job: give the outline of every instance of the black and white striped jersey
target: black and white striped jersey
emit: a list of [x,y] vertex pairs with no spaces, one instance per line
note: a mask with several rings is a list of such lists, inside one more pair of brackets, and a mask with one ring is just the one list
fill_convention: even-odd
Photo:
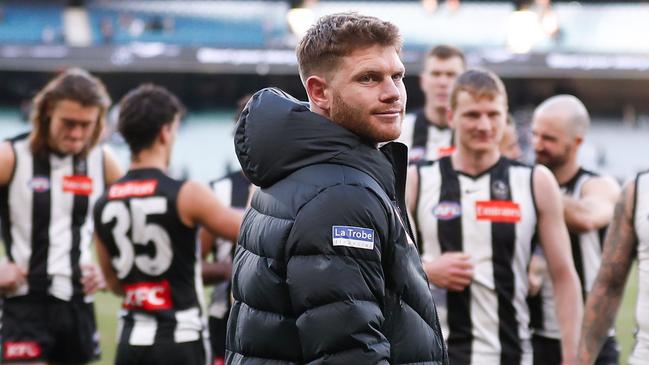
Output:
[[419,241],[423,243],[422,259],[433,259],[446,252],[463,252],[469,254],[474,268],[473,282],[462,292],[446,292],[446,308],[438,308],[441,322],[445,332],[451,364],[501,365],[532,364],[529,324],[529,311],[526,300],[528,290],[527,273],[537,221],[537,216],[532,184],[533,168],[502,157],[494,166],[477,176],[470,176],[453,169],[450,157],[445,157],[419,167],[419,188],[416,211],[416,221]]
[[[91,248],[93,225],[91,211],[93,204],[105,189],[103,154],[101,147],[93,148],[86,157],[51,153],[41,156],[34,156],[31,152],[28,133],[10,140],[15,156],[15,166],[11,180],[8,185],[0,187],[0,218],[2,222],[2,234],[8,258],[28,271],[27,282],[12,295],[18,296],[30,293],[49,294],[66,301],[75,296],[83,296],[81,281],[81,265],[91,263]],[[93,298],[89,296],[85,299],[90,302]]]
[[[580,281],[584,301],[593,285],[601,263],[602,249],[607,226],[601,229],[582,233],[569,232],[574,265]],[[554,291],[549,272],[545,271],[541,290],[538,296],[530,299],[531,325],[536,335],[560,340],[560,332],[555,310]],[[562,193],[575,199],[581,199],[582,189],[587,180],[600,176],[593,172],[580,168],[575,176],[567,182],[560,186]],[[610,335],[614,335],[614,329],[610,330]]]
[[635,336],[636,341],[631,355],[629,359],[629,365],[636,365],[647,364],[647,359],[649,359],[649,171],[645,171],[637,175],[635,182],[635,203],[633,219],[635,231],[638,241],[637,251],[638,265],[638,293],[636,309],[636,316],[637,330]]
[[[226,205],[237,208],[245,209],[250,193],[250,188],[251,184],[241,171],[236,171],[210,183],[210,187],[214,192],[218,200]],[[208,310],[209,316],[221,319],[225,318],[226,315],[230,309],[230,280],[215,285],[212,292],[210,306]],[[230,241],[218,237],[212,253],[216,262],[232,262],[234,244]]]
[[111,256],[111,262],[125,294],[119,321],[119,341],[130,345],[143,346],[161,343],[198,341],[204,339],[205,321],[202,295],[203,291],[199,257],[200,253],[196,235],[198,228],[186,226],[179,217],[177,203],[178,193],[184,182],[170,178],[160,170],[151,168],[131,170],[107,190],[97,202],[94,211],[97,233]]
[[451,128],[446,128],[440,127],[430,122],[426,117],[423,108],[415,112],[407,114],[403,121],[401,134],[398,141],[407,145],[409,149],[409,162],[412,163],[419,161],[427,160],[432,161],[444,156],[450,155],[454,150],[453,133]]

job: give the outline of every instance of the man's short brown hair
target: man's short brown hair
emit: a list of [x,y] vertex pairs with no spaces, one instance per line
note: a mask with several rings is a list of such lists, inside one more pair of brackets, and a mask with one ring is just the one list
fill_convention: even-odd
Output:
[[90,141],[80,154],[84,155],[97,144],[104,126],[106,114],[111,102],[110,97],[103,83],[85,70],[77,68],[71,68],[60,74],[48,83],[44,88],[40,90],[34,98],[30,119],[33,125],[33,130],[29,140],[33,155],[43,156],[48,150],[48,145],[50,125],[50,113],[59,101],[68,100],[76,102],[85,107],[98,107],[100,112]]
[[357,49],[378,45],[385,46],[394,46],[399,53],[402,43],[398,28],[393,24],[374,17],[361,15],[356,13],[339,13],[321,17],[316,24],[311,27],[299,43],[296,50],[300,75],[303,81],[316,72],[324,72],[332,70],[337,66],[340,59]]
[[468,93],[477,99],[487,97],[492,99],[499,95],[503,95],[506,104],[508,103],[506,90],[502,81],[497,75],[490,71],[484,70],[471,69],[466,71],[459,76],[454,83],[450,98],[450,106],[452,110],[456,109],[458,94],[463,91]]
[[464,54],[461,50],[453,46],[449,45],[438,45],[429,50],[426,55],[426,59],[431,58],[436,58],[442,60],[446,60],[451,58],[456,57],[460,58],[464,67],[466,67],[466,62]]

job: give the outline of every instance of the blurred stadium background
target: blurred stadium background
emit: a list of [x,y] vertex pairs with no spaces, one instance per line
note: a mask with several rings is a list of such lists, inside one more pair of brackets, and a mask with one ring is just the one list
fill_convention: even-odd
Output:
[[[490,68],[504,78],[527,160],[532,158],[529,146],[529,122],[534,105],[558,92],[574,94],[586,103],[594,122],[581,157],[585,166],[613,175],[621,182],[649,165],[645,153],[649,135],[649,21],[649,3],[625,1],[560,1],[540,0],[520,1],[417,0],[347,1],[157,0],[98,0],[0,1],[0,137],[5,138],[28,129],[27,118],[30,97],[56,72],[75,65],[96,73],[106,84],[115,102],[128,90],[144,82],[156,82],[178,94],[190,110],[178,140],[172,165],[174,173],[207,182],[237,167],[230,134],[236,102],[241,96],[267,86],[277,86],[304,100],[305,96],[297,72],[294,47],[300,34],[319,16],[349,9],[391,21],[399,26],[404,37],[403,58],[407,68],[406,82],[411,110],[424,102],[416,80],[423,56],[430,47],[445,42],[459,47],[466,53],[469,66]],[[97,307],[102,333],[104,355],[101,364],[113,363],[115,320],[118,301],[109,294],[100,294]],[[636,279],[632,279],[618,321],[618,330],[625,355],[630,350],[635,325],[633,321]],[[127,150],[115,135],[109,138],[126,166]]]

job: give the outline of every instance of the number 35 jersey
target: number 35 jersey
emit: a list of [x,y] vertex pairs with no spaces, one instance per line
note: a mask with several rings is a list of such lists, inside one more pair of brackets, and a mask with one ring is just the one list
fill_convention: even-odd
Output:
[[201,340],[205,324],[203,318],[202,281],[200,273],[200,263],[196,235],[197,229],[186,226],[178,215],[177,203],[178,193],[184,182],[170,178],[159,169],[138,169],[130,171],[108,189],[95,205],[94,214],[97,233],[110,256],[112,266],[125,293],[119,323],[119,342],[142,346],[168,342],[178,343]]

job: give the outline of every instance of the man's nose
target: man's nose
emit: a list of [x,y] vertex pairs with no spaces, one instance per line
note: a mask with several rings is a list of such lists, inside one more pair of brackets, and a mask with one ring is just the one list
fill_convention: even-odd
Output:
[[84,126],[78,125],[74,125],[70,127],[69,132],[69,136],[73,138],[82,138],[84,134],[85,130]]
[[384,82],[381,94],[381,101],[387,103],[392,103],[400,100],[403,96],[401,94],[401,90],[395,81],[391,78]]

